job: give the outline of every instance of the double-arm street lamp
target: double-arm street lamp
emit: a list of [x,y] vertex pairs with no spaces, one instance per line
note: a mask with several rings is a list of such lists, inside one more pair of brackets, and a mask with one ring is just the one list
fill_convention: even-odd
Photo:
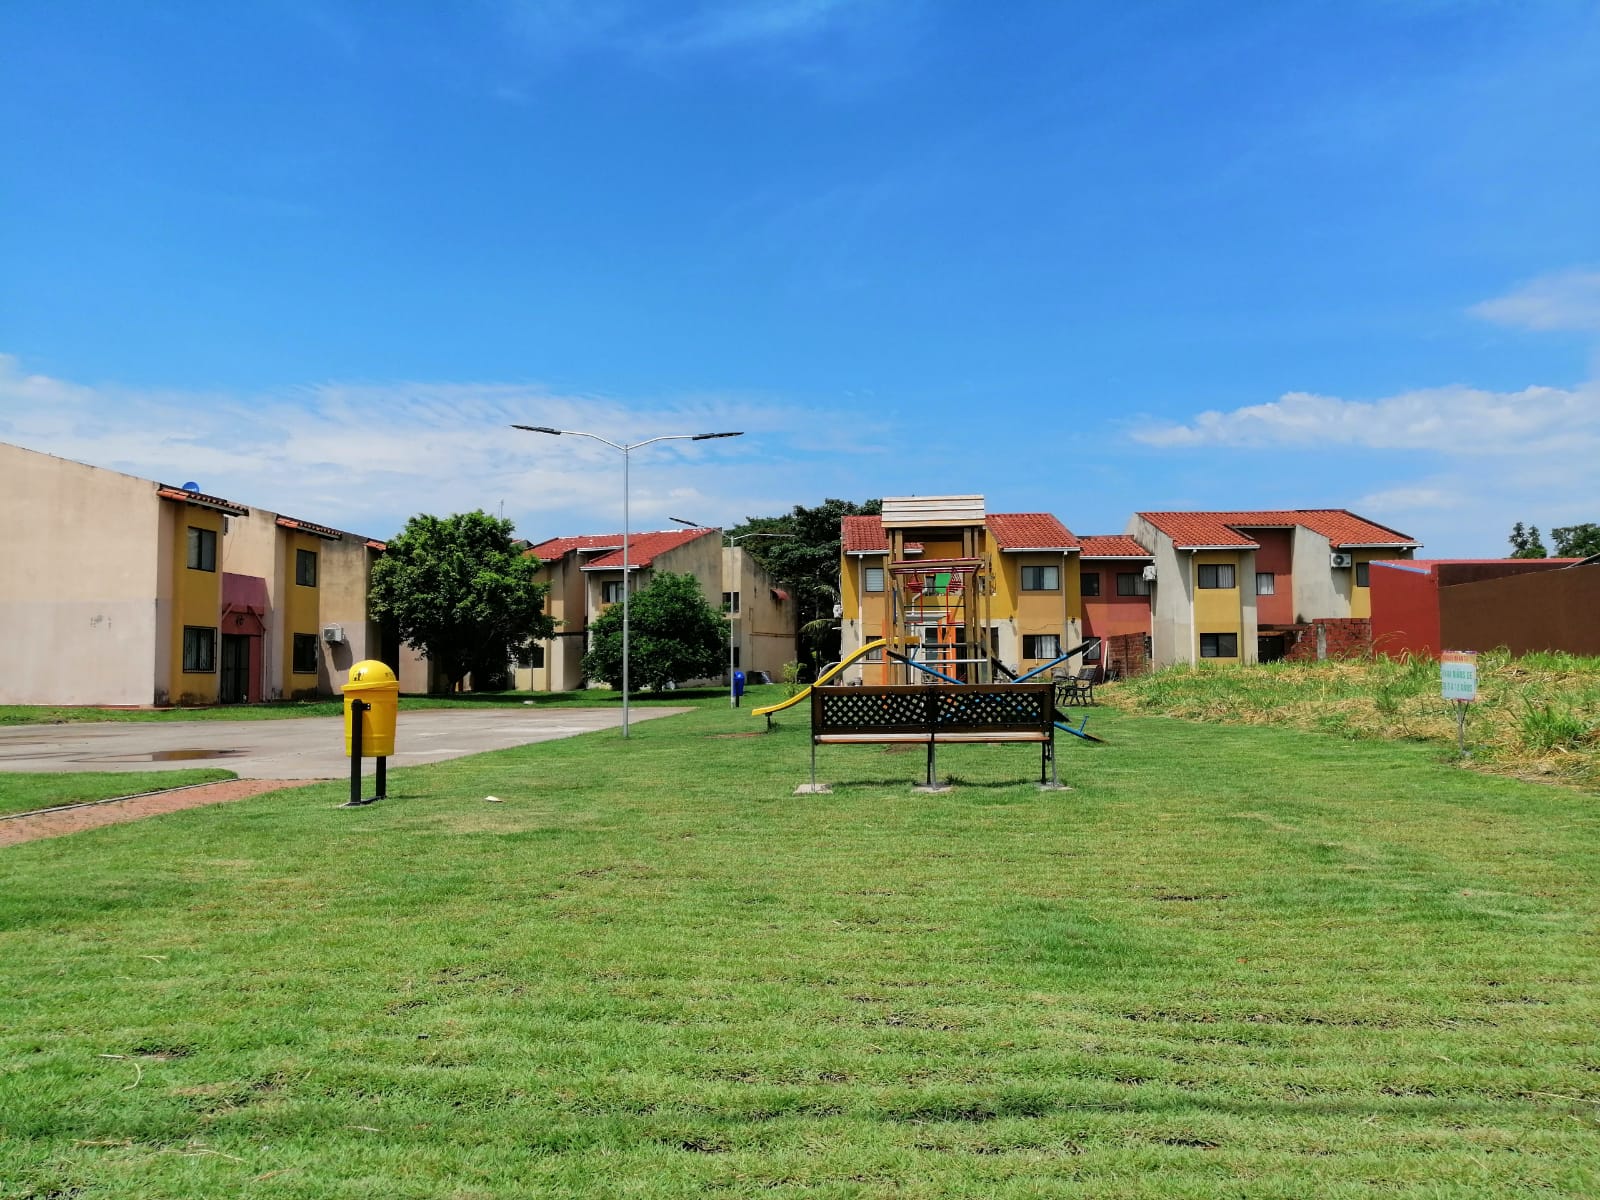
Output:
[[699,441],[742,436],[742,431],[706,433],[691,435],[663,435],[629,444],[620,444],[590,432],[515,424],[513,428],[554,436],[576,436],[591,439],[620,452],[624,461],[623,486],[623,564],[622,601],[623,607],[622,630],[622,713],[621,734],[624,739],[629,737],[630,711],[630,614],[629,599],[631,591],[630,569],[629,463],[631,451],[659,442],[671,440]]
[[[737,695],[734,682],[735,664],[735,627],[733,619],[732,604],[730,597],[729,610],[729,635],[728,639],[730,706],[737,706]],[[789,533],[753,531],[738,535],[731,535],[719,530],[730,546],[736,549],[739,542],[748,538],[793,538],[798,535]],[[672,521],[695,528],[707,528],[696,523],[677,517],[668,517]]]

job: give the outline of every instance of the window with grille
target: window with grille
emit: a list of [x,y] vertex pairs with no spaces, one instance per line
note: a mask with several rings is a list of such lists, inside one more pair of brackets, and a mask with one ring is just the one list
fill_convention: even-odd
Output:
[[183,647],[182,670],[186,673],[212,673],[216,668],[215,654],[216,648],[216,629],[212,627],[199,627],[185,626],[183,633]]
[[869,593],[881,593],[885,591],[885,570],[881,567],[867,567],[864,572],[864,590]]

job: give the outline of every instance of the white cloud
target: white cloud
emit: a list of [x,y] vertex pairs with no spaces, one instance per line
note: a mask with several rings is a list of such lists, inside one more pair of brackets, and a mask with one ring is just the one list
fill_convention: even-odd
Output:
[[852,415],[760,397],[708,395],[632,404],[608,397],[558,395],[534,385],[499,383],[326,383],[249,396],[82,384],[23,371],[15,357],[0,354],[0,439],[54,455],[169,483],[197,482],[203,490],[245,503],[372,535],[388,536],[416,512],[504,511],[526,536],[620,528],[622,512],[622,461],[616,452],[589,439],[537,435],[508,428],[515,423],[588,430],[617,442],[638,441],[660,433],[743,430],[748,436],[734,440],[660,443],[632,454],[630,488],[633,527],[664,527],[672,514],[717,524],[820,500],[823,493],[852,495],[858,481],[834,450],[859,423]]
[[1156,447],[1321,448],[1338,446],[1377,450],[1424,451],[1475,456],[1600,454],[1600,385],[1590,382],[1571,389],[1532,386],[1517,392],[1495,392],[1459,386],[1413,391],[1373,401],[1357,401],[1305,393],[1288,393],[1275,401],[1231,410],[1202,412],[1185,422],[1148,425],[1130,432],[1133,440]]
[[1600,270],[1574,269],[1545,275],[1531,280],[1504,296],[1479,303],[1469,310],[1473,315],[1501,324],[1542,331],[1573,331],[1600,333]]

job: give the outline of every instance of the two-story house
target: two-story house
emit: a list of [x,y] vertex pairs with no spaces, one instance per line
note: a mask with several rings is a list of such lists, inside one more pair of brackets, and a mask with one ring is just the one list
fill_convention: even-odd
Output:
[[173,486],[0,443],[0,508],[16,517],[8,526],[6,570],[0,573],[0,626],[9,635],[7,670],[0,674],[0,703],[90,705],[213,704],[337,694],[353,662],[393,654],[366,610],[370,572],[385,544],[296,517],[265,511],[188,486]]
[[638,532],[630,535],[626,576],[623,563],[623,541],[621,533],[550,538],[526,551],[541,560],[540,581],[548,584],[547,612],[557,623],[554,637],[536,644],[531,667],[516,670],[518,688],[545,691],[573,690],[585,685],[581,663],[588,644],[588,627],[605,609],[621,601],[625,585],[636,595],[656,572],[694,575],[709,604],[720,603],[730,622],[730,656],[734,669],[765,672],[774,679],[795,655],[794,621],[789,597],[742,548],[723,546],[719,529],[695,527],[674,530]]
[[1134,515],[1127,533],[1150,551],[1152,665],[1159,667],[1181,662],[1257,662],[1281,658],[1301,628],[1311,621],[1370,617],[1369,563],[1375,559],[1408,559],[1421,544],[1402,533],[1340,509],[1209,512],[1141,512]]

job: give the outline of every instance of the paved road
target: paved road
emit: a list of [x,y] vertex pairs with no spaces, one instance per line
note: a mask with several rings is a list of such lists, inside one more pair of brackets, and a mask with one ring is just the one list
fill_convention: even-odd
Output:
[[[283,719],[84,723],[0,728],[0,771],[142,771],[215,765],[250,779],[348,779],[349,763],[344,755],[343,717]],[[620,725],[618,709],[498,709],[401,711],[392,768],[435,762],[485,751],[562,738]],[[633,709],[633,723],[690,711],[686,707]],[[368,775],[376,768],[370,759],[362,765]]]

